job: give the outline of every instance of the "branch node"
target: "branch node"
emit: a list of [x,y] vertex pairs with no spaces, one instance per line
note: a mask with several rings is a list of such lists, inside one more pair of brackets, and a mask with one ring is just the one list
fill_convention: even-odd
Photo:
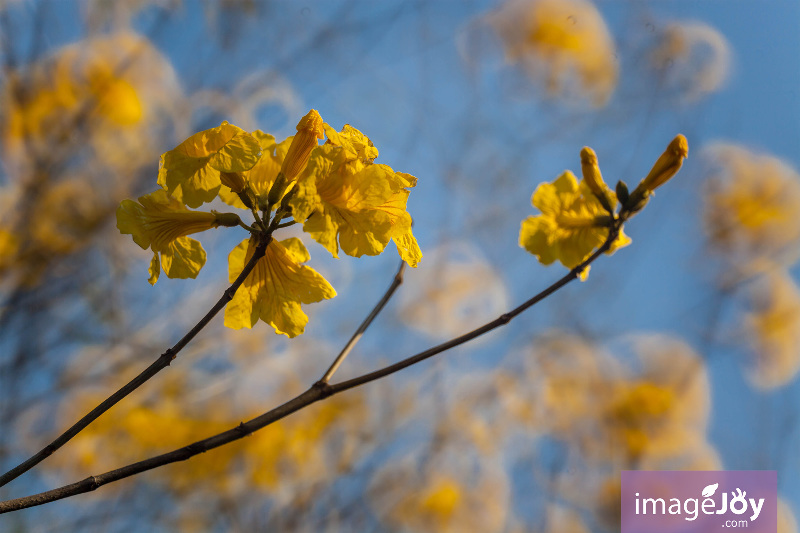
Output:
[[240,423],[237,427],[237,429],[242,436],[248,436],[252,435],[252,432],[248,430],[248,429],[244,422],[240,422]]
[[332,388],[330,384],[321,380],[314,383],[312,387],[321,390],[321,399],[324,399],[332,395]]
[[90,476],[83,481],[88,484],[88,491],[93,491],[97,489],[100,485],[97,480],[95,476]]
[[501,325],[505,325],[509,323],[512,319],[513,318],[511,314],[509,313],[505,313],[499,317],[499,322]]
[[191,457],[207,451],[207,449],[196,442],[189,445],[184,448],[188,454],[187,457]]
[[234,296],[236,291],[231,289],[233,289],[233,287],[228,287],[224,292],[224,298],[228,301],[232,300]]
[[161,358],[165,360],[167,366],[170,366],[172,361],[177,357],[177,353],[171,348],[168,348],[161,356]]

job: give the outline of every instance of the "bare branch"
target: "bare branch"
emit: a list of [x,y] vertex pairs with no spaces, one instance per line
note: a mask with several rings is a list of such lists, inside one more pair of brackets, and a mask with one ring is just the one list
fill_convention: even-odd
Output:
[[171,364],[178,354],[226,305],[233,297],[236,291],[253,269],[259,259],[264,256],[271,237],[266,235],[257,246],[253,255],[233,284],[227,289],[216,303],[196,325],[173,346],[167,350],[153,363],[127,384],[115,392],[52,442],[27,460],[0,476],[0,486],[3,486],[29,470],[48,457],[78,434],[92,422],[163,369]]
[[620,233],[621,221],[617,220],[609,230],[608,238],[593,254],[557,281],[522,304],[492,321],[463,335],[382,369],[333,385],[319,381],[303,393],[280,406],[234,428],[176,450],[113,470],[97,476],[91,476],[79,482],[31,496],[0,502],[0,514],[40,505],[92,491],[103,485],[172,463],[185,460],[204,452],[242,438],[295,412],[328,397],[382,378],[478,337],[509,322],[518,315],[575,279],[604,252],[608,251]]
[[390,286],[380,300],[359,327],[320,380],[321,383],[328,383],[353,348],[363,335],[370,325],[388,302],[398,287],[402,284],[405,267],[405,262],[401,260],[399,268]]

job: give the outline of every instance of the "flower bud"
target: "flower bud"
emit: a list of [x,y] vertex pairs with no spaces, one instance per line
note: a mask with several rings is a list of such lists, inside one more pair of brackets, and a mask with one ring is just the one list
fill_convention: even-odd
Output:
[[595,152],[589,147],[583,147],[580,153],[581,159],[581,167],[584,180],[592,191],[599,196],[605,193],[606,186],[603,180],[598,164],[597,158]]
[[239,225],[241,221],[240,217],[234,213],[222,213],[212,210],[211,212],[215,217],[215,224],[226,227],[234,227]]
[[590,147],[584,147],[581,151],[581,166],[584,181],[600,202],[604,209],[610,213],[614,212],[613,204],[614,200],[608,187],[603,180],[599,167],[597,158],[595,153]]
[[222,184],[228,187],[235,193],[241,193],[245,188],[246,184],[241,174],[237,172],[220,172],[220,180]]
[[308,114],[301,119],[297,126],[297,132],[292,141],[282,164],[281,171],[287,182],[293,181],[306,166],[312,150],[318,146],[318,139],[324,139],[323,120],[317,111],[312,109]]
[[667,148],[654,165],[650,172],[637,188],[652,191],[663,184],[671,178],[680,170],[684,158],[688,157],[688,143],[686,137],[679,133],[670,143]]

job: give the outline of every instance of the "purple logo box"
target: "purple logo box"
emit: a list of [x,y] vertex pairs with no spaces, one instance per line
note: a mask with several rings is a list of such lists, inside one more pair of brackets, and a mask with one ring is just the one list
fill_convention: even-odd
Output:
[[740,529],[752,533],[777,533],[777,471],[623,471],[621,475],[621,533],[731,533],[732,529]]

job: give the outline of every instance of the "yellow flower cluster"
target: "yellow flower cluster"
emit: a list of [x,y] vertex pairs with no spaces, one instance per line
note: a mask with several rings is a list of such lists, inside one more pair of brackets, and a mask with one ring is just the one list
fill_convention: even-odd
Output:
[[[541,211],[541,215],[529,217],[522,222],[519,239],[519,245],[536,256],[542,264],[549,265],[558,260],[568,268],[573,269],[582,263],[609,238],[610,228],[618,223],[618,234],[605,253],[611,254],[617,249],[628,245],[632,241],[623,232],[621,223],[644,207],[654,190],[662,185],[677,173],[688,154],[688,143],[684,135],[678,135],[670,143],[648,174],[630,194],[624,182],[619,182],[614,193],[603,181],[595,152],[590,147],[584,147],[581,152],[581,163],[583,178],[580,183],[569,169],[563,173],[552,183],[544,183],[538,186],[531,199],[532,205]],[[581,280],[585,280],[589,271],[588,266],[579,273]]]
[[[402,259],[415,268],[423,255],[411,230],[412,220],[406,208],[410,188],[415,187],[417,178],[374,162],[379,152],[364,134],[347,124],[339,133],[323,122],[317,111],[312,110],[298,123],[297,134],[278,144],[273,136],[259,131],[250,133],[228,123],[195,134],[162,156],[157,180],[162,189],[133,201],[125,199],[117,210],[117,226],[122,234],[130,234],[140,247],[153,250],[149,281],[154,284],[162,267],[169,278],[195,278],[205,262],[205,252],[200,243],[186,236],[220,226],[243,226],[252,234],[229,254],[229,276],[232,283],[240,276],[249,262],[256,261],[226,309],[225,325],[234,329],[253,327],[259,319],[271,325],[276,332],[293,338],[303,332],[308,319],[300,306],[331,298],[337,293],[321,275],[303,263],[309,261],[309,253],[298,238],[274,241],[273,231],[298,222],[309,235],[337,257],[339,249],[352,256],[377,255],[393,240]],[[252,227],[244,223],[237,214],[193,211],[186,207],[196,208],[218,198],[230,206],[251,210],[254,220]],[[266,242],[266,250],[260,258],[254,255]],[[318,144],[327,135],[327,143]]]

